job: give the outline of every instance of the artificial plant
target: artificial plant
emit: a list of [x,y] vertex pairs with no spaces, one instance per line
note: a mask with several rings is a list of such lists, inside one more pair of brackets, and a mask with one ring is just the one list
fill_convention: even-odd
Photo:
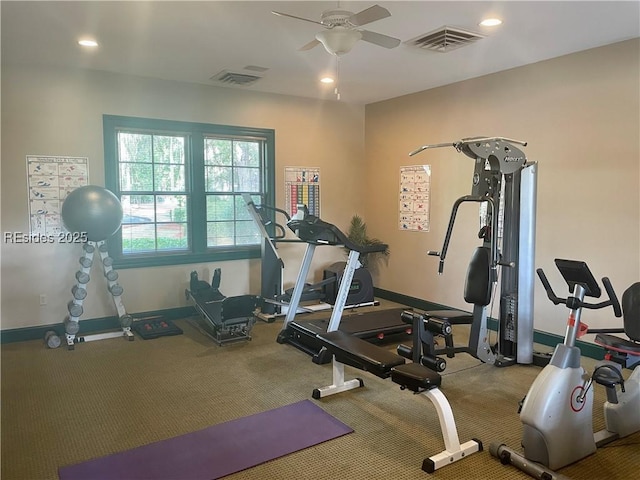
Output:
[[[376,238],[370,238],[367,233],[367,226],[363,219],[359,215],[355,214],[351,220],[347,234],[348,238],[355,244],[365,246],[380,245],[385,243]],[[359,258],[360,262],[364,267],[369,268],[370,266],[381,258],[388,256],[390,253],[388,246],[385,250],[380,252],[366,253],[361,254]]]

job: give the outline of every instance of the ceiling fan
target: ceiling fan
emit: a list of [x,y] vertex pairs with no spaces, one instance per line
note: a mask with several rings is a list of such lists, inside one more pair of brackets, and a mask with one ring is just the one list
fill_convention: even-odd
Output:
[[321,43],[328,53],[337,56],[347,54],[360,39],[385,48],[395,48],[400,44],[401,40],[386,35],[356,28],[390,16],[392,16],[388,10],[378,5],[374,5],[358,13],[354,13],[340,8],[324,11],[320,21],[312,20],[281,12],[271,11],[275,15],[297,19],[321,25],[327,29],[316,34],[316,38],[298,50],[310,50]]

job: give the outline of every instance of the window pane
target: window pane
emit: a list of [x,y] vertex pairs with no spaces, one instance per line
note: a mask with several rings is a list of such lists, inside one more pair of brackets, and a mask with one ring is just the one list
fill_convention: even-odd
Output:
[[207,246],[209,247],[234,245],[234,222],[207,222]]
[[253,221],[242,221],[236,223],[236,245],[246,245],[260,243],[261,241],[261,235],[257,227]]
[[153,175],[152,164],[136,163],[120,163],[120,190],[125,191],[153,191]]
[[122,195],[120,200],[123,210],[123,224],[130,223],[145,223],[154,222],[155,215],[154,196],[152,195]]
[[156,247],[155,236],[155,228],[153,224],[145,224],[125,225],[123,224],[121,229],[122,231],[122,243],[123,253],[137,253],[154,251]]
[[234,165],[240,166],[260,167],[260,156],[259,143],[255,142],[234,141]]
[[234,185],[234,190],[241,192],[254,192],[260,190],[260,169],[256,168],[235,168]]
[[232,173],[232,168],[228,167],[207,166],[205,169],[205,179],[206,185],[205,187],[207,192],[230,192],[233,190]]
[[185,192],[185,171],[184,166],[177,165],[155,164],[154,169],[155,177],[154,175],[155,191],[176,191]]
[[155,210],[156,208],[156,222],[187,222],[187,199],[186,195],[158,195],[156,198]]
[[118,153],[120,162],[144,162],[149,163],[152,161],[151,146],[151,135],[147,134],[140,134],[123,132],[119,132],[118,139],[119,152]]
[[[252,221],[252,218],[248,211],[246,203],[241,195],[237,195],[233,198],[235,198],[235,216],[237,220],[241,220]],[[252,196],[254,203],[258,205],[261,203],[258,196]]]
[[226,165],[228,166],[232,165],[232,146],[233,144],[231,140],[221,139],[215,139],[209,138],[205,140],[205,165]]
[[181,136],[166,136],[154,135],[153,139],[154,155],[154,162],[159,163],[170,163],[183,165],[185,160],[185,139]]
[[157,240],[158,250],[184,250],[188,248],[187,223],[163,223],[161,224],[157,224]]
[[234,195],[207,195],[207,208],[206,217],[207,221],[234,220]]

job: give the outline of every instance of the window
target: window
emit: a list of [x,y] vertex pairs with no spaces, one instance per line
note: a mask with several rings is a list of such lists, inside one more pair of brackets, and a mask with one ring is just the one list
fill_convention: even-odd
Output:
[[247,211],[242,195],[248,192],[257,203],[274,204],[274,131],[270,130],[105,115],[103,119],[105,148],[105,186],[119,197],[123,208],[122,228],[109,240],[109,250],[117,268],[188,263],[256,257],[260,254],[261,235]]

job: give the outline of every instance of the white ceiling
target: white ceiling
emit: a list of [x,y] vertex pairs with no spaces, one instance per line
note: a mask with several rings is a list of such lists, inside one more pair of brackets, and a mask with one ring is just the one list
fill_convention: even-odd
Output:
[[[337,61],[320,46],[308,51],[298,51],[324,28],[320,25],[270,14],[275,10],[318,21],[323,11],[337,7],[338,2],[286,1],[231,1],[63,2],[1,1],[0,5],[2,65],[13,62],[56,65],[83,68],[212,85],[211,77],[223,70],[242,71],[247,65],[269,68],[254,85],[233,88],[335,100],[333,87],[321,85],[318,80],[322,74],[335,72]],[[404,41],[446,25],[464,28],[488,35],[484,39],[449,53],[424,51],[402,44],[394,49],[386,49],[361,41],[338,62],[341,101],[366,104],[640,36],[640,1],[511,1],[505,2],[487,1],[377,1],[393,15],[362,28],[399,38]],[[101,44],[97,50],[88,53],[75,43],[83,35],[94,36]],[[340,7],[357,13],[377,3],[373,1],[340,1]],[[491,29],[477,25],[485,16],[500,16],[504,22],[502,26]]]

